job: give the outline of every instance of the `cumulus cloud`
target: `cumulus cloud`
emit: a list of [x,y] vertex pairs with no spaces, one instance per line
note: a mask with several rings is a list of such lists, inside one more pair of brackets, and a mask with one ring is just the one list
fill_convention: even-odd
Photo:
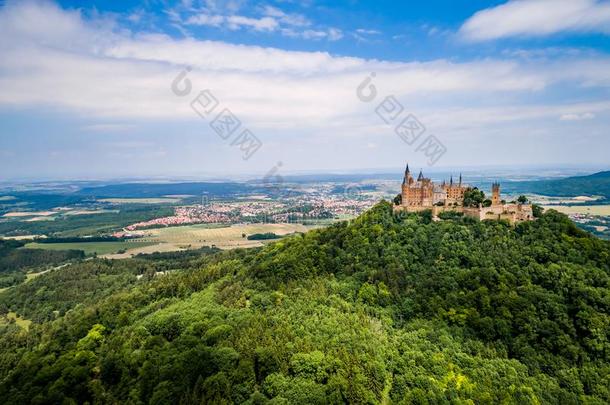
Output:
[[360,34],[371,35],[380,35],[381,33],[380,31],[372,29],[368,29],[360,28],[355,30],[357,31],[356,32]]
[[[356,97],[356,87],[372,72],[376,72],[375,84],[380,98],[391,94],[423,110],[431,108],[435,100],[456,100],[486,97],[494,98],[499,94],[517,95],[543,91],[550,86],[566,82],[578,86],[610,86],[610,59],[604,58],[551,61],[479,60],[459,63],[442,60],[423,62],[396,62],[337,56],[324,52],[299,52],[192,39],[177,39],[161,34],[133,33],[111,21],[86,19],[78,11],[66,10],[49,3],[7,3],[0,11],[0,88],[0,104],[26,108],[41,107],[73,111],[90,116],[117,119],[140,117],[171,120],[196,119],[187,99],[177,97],[170,92],[170,84],[185,65],[193,67],[189,76],[195,91],[208,88],[233,111],[249,123],[272,129],[293,128],[307,129],[338,126],[374,131],[379,129],[366,123],[364,116],[374,119],[373,105],[360,102]],[[463,124],[482,115],[475,109],[460,116]],[[562,111],[546,111],[529,108],[556,118],[566,111],[575,111],[564,106]],[[438,123],[442,121],[442,106],[436,105]],[[341,32],[326,32],[327,36],[339,37]]]
[[273,18],[269,17],[258,18],[260,19],[241,16],[228,16],[227,19],[228,27],[231,29],[238,29],[242,27],[250,27],[258,31],[272,31],[276,29],[279,25],[277,21]]
[[194,15],[190,16],[186,21],[186,25],[203,25],[208,26],[219,27],[226,22],[226,17],[219,15],[212,15],[201,13]]
[[[311,22],[305,16],[295,13],[286,13],[278,8],[266,5],[260,9],[261,17],[252,17],[236,14],[222,15],[224,14],[214,14],[209,10],[199,11],[186,17],[183,23],[188,26],[206,26],[218,28],[227,28],[231,30],[248,29],[271,32],[278,31],[284,35],[309,39],[313,39],[326,38],[334,40],[332,28],[326,31],[314,31],[310,29],[303,30],[303,28],[310,26]],[[175,10],[171,10],[174,21],[179,22],[183,20],[179,12]],[[312,33],[320,33],[320,35],[312,35]]]
[[471,41],[484,41],[510,37],[536,37],[545,36],[562,32],[598,32],[610,35],[610,2],[599,0],[512,0],[504,4],[477,12],[462,25],[459,32],[462,37]]
[[281,23],[292,26],[299,27],[305,27],[311,25],[311,22],[304,16],[300,14],[294,13],[286,13],[278,8],[266,5],[263,10],[264,15],[278,19]]
[[223,16],[221,15],[213,15],[202,13],[188,17],[186,21],[186,25],[202,25],[214,27],[218,27],[225,26],[232,30],[237,30],[243,28],[250,28],[256,31],[273,31],[279,27],[279,23],[275,18],[269,17],[255,18],[238,15]]
[[595,114],[588,112],[584,112],[586,113],[573,113],[563,114],[560,116],[560,120],[563,121],[576,121],[589,120],[595,118]]

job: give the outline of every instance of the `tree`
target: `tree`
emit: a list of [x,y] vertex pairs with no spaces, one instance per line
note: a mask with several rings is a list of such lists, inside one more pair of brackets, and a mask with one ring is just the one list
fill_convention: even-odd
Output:
[[395,196],[393,200],[395,206],[396,204],[397,206],[402,204],[402,196],[401,194],[397,194],[399,195]]
[[520,195],[517,200],[518,203],[522,204],[526,204],[528,202],[528,198],[524,195]]
[[484,202],[485,196],[484,192],[480,190],[476,187],[467,189],[464,193],[464,197],[463,204],[466,207],[477,207]]

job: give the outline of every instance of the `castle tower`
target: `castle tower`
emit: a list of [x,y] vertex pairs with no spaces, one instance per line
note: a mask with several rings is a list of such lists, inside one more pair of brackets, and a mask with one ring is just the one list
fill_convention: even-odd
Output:
[[401,189],[402,205],[405,206],[409,205],[409,195],[408,190],[410,186],[414,181],[414,180],[410,172],[409,166],[408,163],[407,163]]
[[495,181],[492,185],[492,205],[495,206],[501,205],[500,190],[500,184],[496,182]]
[[412,184],[414,181],[410,171],[408,163],[407,164],[405,171],[403,180],[403,184]]

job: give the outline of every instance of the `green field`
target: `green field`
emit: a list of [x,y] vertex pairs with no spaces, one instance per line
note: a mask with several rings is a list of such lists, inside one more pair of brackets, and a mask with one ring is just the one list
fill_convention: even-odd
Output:
[[16,325],[20,326],[21,328],[26,330],[27,331],[32,322],[31,320],[24,319],[20,317],[14,312],[11,311],[4,315],[0,316],[0,325],[6,325],[10,324],[11,321],[14,321]]
[[31,243],[26,245],[25,248],[35,249],[58,250],[80,250],[84,251],[86,255],[91,255],[95,254],[99,255],[112,254],[120,251],[140,248],[150,246],[156,244],[149,242],[137,242],[91,242],[69,243]]

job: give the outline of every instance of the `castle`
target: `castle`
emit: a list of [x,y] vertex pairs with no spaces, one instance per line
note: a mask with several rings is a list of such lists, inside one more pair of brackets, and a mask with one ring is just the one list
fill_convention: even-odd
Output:
[[416,212],[430,209],[435,219],[441,212],[452,211],[462,213],[466,216],[480,220],[491,219],[502,219],[507,220],[511,223],[534,220],[531,204],[507,203],[501,199],[499,183],[492,183],[492,198],[475,206],[464,206],[464,199],[467,191],[474,189],[463,182],[461,173],[457,182],[451,177],[448,183],[444,181],[437,185],[429,178],[425,178],[421,169],[416,181],[413,177],[407,164],[402,183],[400,198],[395,208],[399,211]]

